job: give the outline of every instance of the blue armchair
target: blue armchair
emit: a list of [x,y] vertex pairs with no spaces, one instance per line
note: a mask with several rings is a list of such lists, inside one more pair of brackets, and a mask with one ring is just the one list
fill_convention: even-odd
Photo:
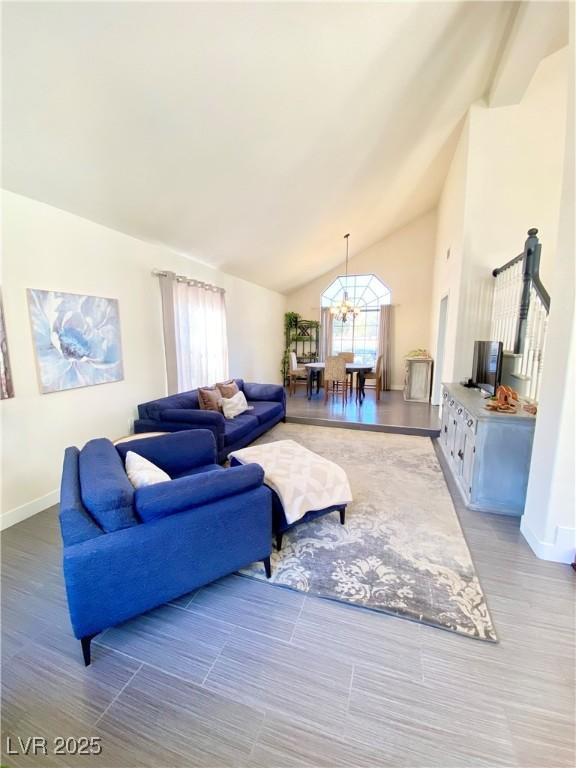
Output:
[[[226,470],[218,465],[215,440],[210,431],[197,429],[158,437],[132,440],[115,446],[107,439],[92,440],[80,451],[72,446],[65,451],[59,516],[63,543],[63,567],[71,622],[75,636],[81,640],[85,665],[90,664],[90,642],[96,634],[258,560],[263,560],[269,577],[271,546],[271,492],[263,483],[263,470],[256,464]],[[171,481],[134,490],[125,473],[123,460],[129,450],[144,456],[169,474]]]
[[156,432],[175,432],[180,430],[201,429],[208,429],[213,433],[216,443],[219,462],[223,462],[230,452],[246,446],[286,417],[286,397],[284,388],[280,385],[262,384],[245,382],[241,379],[235,379],[239,389],[243,391],[252,410],[231,419],[225,419],[221,413],[200,409],[197,390],[162,398],[138,405],[139,418],[134,423],[135,433]]

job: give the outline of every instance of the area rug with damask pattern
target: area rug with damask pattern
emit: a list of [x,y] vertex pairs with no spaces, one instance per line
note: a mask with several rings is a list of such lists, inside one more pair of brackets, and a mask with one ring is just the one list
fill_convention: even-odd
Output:
[[[345,468],[351,485],[354,500],[347,508],[345,526],[340,525],[338,514],[334,513],[297,526],[284,535],[282,550],[273,552],[271,583],[314,595],[413,620],[482,640],[496,642],[497,637],[477,574],[430,438],[376,432],[329,428],[288,423],[279,425],[258,440],[258,444],[289,438]],[[257,563],[241,572],[244,576],[265,580],[262,564]]]

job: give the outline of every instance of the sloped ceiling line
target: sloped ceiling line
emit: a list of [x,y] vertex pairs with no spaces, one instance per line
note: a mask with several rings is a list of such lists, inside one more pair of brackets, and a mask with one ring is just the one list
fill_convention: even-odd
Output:
[[471,104],[485,94],[514,4],[504,2],[388,3],[5,3],[3,23],[3,129],[4,187],[142,239],[161,244],[230,273],[284,293],[328,271],[341,261],[341,233],[353,230],[355,254],[433,207],[439,198],[460,122]]

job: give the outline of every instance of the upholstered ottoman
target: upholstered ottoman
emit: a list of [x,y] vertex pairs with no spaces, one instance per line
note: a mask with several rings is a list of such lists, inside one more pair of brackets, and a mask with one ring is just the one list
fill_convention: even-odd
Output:
[[345,515],[346,505],[352,501],[352,495],[346,474],[340,466],[309,450],[293,440],[283,440],[249,447],[231,452],[229,456],[231,466],[239,464],[256,463],[263,467],[264,475],[264,483],[273,491],[273,531],[276,536],[276,548],[281,550],[283,534],[294,526],[334,511],[339,511],[341,524],[345,524]]

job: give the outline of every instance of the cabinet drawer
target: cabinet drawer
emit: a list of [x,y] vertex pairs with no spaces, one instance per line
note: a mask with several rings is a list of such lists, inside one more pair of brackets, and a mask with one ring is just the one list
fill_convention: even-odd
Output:
[[472,415],[465,411],[464,414],[464,418],[466,425],[467,429],[474,434],[476,433],[477,424],[477,420]]
[[474,471],[475,451],[475,435],[470,429],[466,428],[466,433],[463,450],[462,465],[462,474],[464,491],[468,501],[473,493],[473,481]]

